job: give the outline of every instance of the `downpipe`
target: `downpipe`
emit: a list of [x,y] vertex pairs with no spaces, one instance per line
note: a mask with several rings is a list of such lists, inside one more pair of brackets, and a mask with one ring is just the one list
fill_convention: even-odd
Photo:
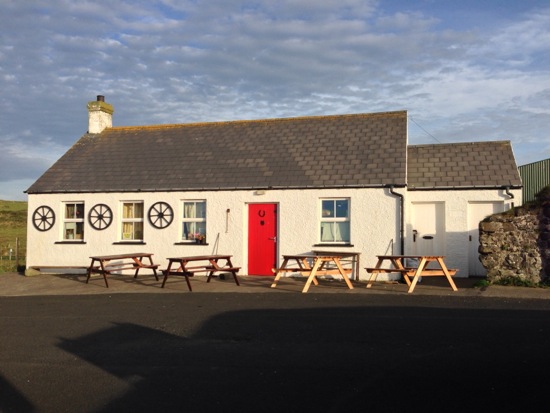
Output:
[[389,187],[389,191],[391,194],[400,198],[400,209],[399,207],[400,213],[400,250],[399,255],[403,255],[404,253],[404,195],[394,191],[394,187],[395,186],[391,185]]

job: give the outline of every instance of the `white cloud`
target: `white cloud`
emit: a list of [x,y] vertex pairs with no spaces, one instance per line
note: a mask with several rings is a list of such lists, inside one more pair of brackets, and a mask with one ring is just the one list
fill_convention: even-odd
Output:
[[[187,1],[166,0],[157,2],[115,0],[108,2],[59,0],[47,2],[2,2],[3,28],[0,50],[0,145],[11,148],[12,170],[37,177],[87,130],[86,103],[102,93],[115,106],[114,125],[128,125],[361,112],[408,109],[421,125],[442,141],[511,138],[526,148],[530,144],[538,150],[515,151],[522,163],[550,156],[546,142],[550,96],[550,8],[529,9],[528,2],[517,4],[509,11],[495,2],[498,18],[479,26],[476,9],[461,9],[459,13],[417,2],[413,11],[411,2],[388,2],[353,0],[316,1],[312,0],[254,1],[237,0]],[[411,142],[434,142],[431,137],[411,124]],[[483,18],[491,18],[489,2],[484,2]],[[2,172],[0,181],[15,178]],[[34,158],[33,168],[22,168]],[[0,165],[9,160],[0,154]],[[458,25],[456,16],[465,17]]]
[[480,53],[490,55],[505,65],[511,61],[515,66],[519,63],[526,65],[531,64],[537,65],[535,59],[539,53],[544,53],[548,56],[550,52],[550,8],[548,9],[538,10],[533,13],[528,13],[525,18],[506,27],[490,39],[486,47],[480,49]]

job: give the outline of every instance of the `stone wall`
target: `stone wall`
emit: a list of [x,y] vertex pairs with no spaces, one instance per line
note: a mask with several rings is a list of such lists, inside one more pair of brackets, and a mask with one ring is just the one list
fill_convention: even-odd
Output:
[[496,283],[514,278],[524,283],[531,283],[535,284],[550,281],[550,187],[547,187],[537,195],[537,200],[533,203],[513,209],[504,213],[492,215],[481,222],[479,226],[480,236],[479,259],[487,271],[487,281]]

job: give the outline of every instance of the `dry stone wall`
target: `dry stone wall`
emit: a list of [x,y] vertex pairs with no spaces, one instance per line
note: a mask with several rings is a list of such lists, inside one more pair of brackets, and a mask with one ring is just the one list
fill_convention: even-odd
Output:
[[487,281],[497,283],[514,278],[523,283],[547,283],[550,279],[550,187],[547,187],[537,195],[537,201],[533,203],[499,214],[492,215],[481,222],[479,226],[480,236],[479,259],[487,271]]

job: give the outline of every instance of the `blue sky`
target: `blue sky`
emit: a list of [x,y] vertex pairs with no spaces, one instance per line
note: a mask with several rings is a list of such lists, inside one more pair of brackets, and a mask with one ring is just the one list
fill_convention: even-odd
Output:
[[499,0],[389,0],[385,1],[353,0],[232,0],[100,1],[61,0],[39,1],[0,0],[0,200],[26,200],[25,190],[87,131],[87,102],[101,94],[115,107],[114,126],[267,118],[408,110],[410,144],[498,140],[511,140],[518,165],[550,158],[550,1],[529,0],[515,1]]

